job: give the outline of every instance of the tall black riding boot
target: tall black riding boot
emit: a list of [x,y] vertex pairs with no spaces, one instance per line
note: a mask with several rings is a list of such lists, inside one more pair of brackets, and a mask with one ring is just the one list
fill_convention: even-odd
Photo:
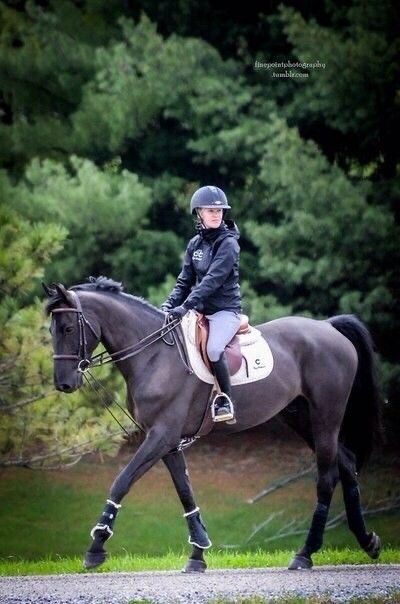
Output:
[[216,397],[214,407],[214,422],[234,420],[234,415],[233,402],[231,396],[231,386],[230,375],[225,353],[222,353],[219,360],[215,362],[211,362],[214,374],[218,382],[220,388],[223,394]]

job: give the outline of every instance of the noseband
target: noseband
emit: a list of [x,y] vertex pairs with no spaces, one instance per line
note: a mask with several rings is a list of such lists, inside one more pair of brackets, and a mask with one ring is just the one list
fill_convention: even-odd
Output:
[[78,318],[79,338],[79,345],[78,354],[53,354],[53,360],[78,360],[78,372],[84,372],[86,368],[90,366],[90,360],[86,359],[87,353],[87,342],[85,330],[85,323],[89,328],[98,340],[98,335],[90,323],[84,315],[79,297],[73,290],[68,290],[74,297],[76,304],[76,308],[69,307],[67,308],[59,308],[52,310],[52,314],[65,313],[70,312],[77,313]]

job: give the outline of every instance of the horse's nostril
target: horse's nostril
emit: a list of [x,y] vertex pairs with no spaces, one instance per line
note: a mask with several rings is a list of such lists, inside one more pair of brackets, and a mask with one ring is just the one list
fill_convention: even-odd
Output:
[[60,385],[59,389],[65,392],[68,392],[72,390],[74,388],[71,385],[63,383],[63,384]]

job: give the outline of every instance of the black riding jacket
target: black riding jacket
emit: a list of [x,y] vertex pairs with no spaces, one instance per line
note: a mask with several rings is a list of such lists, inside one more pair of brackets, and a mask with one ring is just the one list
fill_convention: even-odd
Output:
[[194,308],[205,314],[212,314],[221,310],[242,311],[239,280],[239,259],[240,247],[238,241],[240,233],[235,223],[231,220],[226,220],[217,228],[198,229],[199,233],[189,241],[185,254],[182,269],[178,277],[174,288],[164,304],[172,308],[181,305],[188,309]]

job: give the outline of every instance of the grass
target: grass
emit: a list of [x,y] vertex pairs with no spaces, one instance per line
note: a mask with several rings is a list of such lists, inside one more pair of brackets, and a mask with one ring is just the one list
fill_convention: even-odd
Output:
[[[293,519],[305,519],[309,523],[315,502],[315,484],[313,475],[278,491],[254,505],[245,502],[268,483],[298,467],[299,457],[309,453],[283,443],[261,446],[253,441],[241,446],[232,436],[234,445],[230,451],[214,444],[194,447],[187,452],[189,470],[196,497],[214,547],[206,553],[208,567],[285,566],[305,538],[301,535],[270,541],[265,541]],[[90,542],[89,532],[102,511],[110,484],[127,459],[118,458],[105,463],[83,462],[68,471],[37,472],[22,468],[0,470],[0,573],[24,572],[80,572],[81,559]],[[166,469],[160,462],[146,474],[124,499],[114,529],[116,534],[106,545],[111,558],[102,566],[102,570],[127,570],[178,569],[182,567],[190,551],[187,541],[187,529],[180,504]],[[369,559],[358,547],[352,534],[342,525],[326,533],[323,552],[315,557],[315,564],[367,563]],[[400,511],[367,518],[368,529],[378,532],[384,544],[381,562],[400,562]],[[394,467],[371,467],[362,478],[361,491],[364,502],[387,496],[399,480],[399,470]],[[278,515],[249,541],[249,536],[255,527],[278,510]],[[343,508],[340,489],[336,489],[331,513],[335,514]]]
[[[237,552],[215,551],[209,550],[205,557],[209,569],[234,569],[249,568],[286,567],[294,552],[286,550],[245,552]],[[188,559],[188,552],[181,551],[180,553],[170,552],[166,555],[158,557],[133,555],[113,556],[106,560],[104,564],[92,572],[128,572],[178,570],[182,569]],[[5,576],[81,573],[89,571],[83,569],[81,556],[71,558],[46,558],[41,560],[31,561],[14,558],[6,558],[0,559],[0,575]],[[343,549],[330,549],[324,549],[313,557],[315,566],[323,565],[366,564],[377,565],[360,551],[347,548]],[[384,549],[380,556],[379,563],[400,563],[400,549]]]

